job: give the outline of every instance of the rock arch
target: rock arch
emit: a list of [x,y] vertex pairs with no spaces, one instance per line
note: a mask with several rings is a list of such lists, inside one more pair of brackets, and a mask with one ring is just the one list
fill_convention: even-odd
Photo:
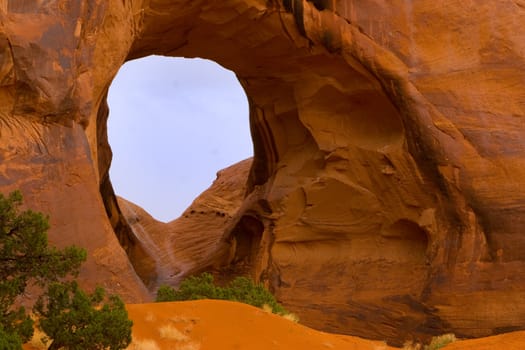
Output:
[[[58,244],[75,243],[89,247],[90,259],[82,275],[86,284],[101,281],[130,300],[146,299],[148,293],[123,252],[170,267],[167,249],[157,255],[141,251],[117,203],[107,176],[111,156],[104,129],[108,111],[104,101],[108,86],[123,61],[151,54],[210,58],[236,73],[248,96],[255,153],[253,162],[234,182],[218,178],[217,186],[245,189],[231,198],[225,214],[205,205],[187,218],[212,212],[218,220],[214,253],[201,258],[202,267],[228,261],[231,233],[245,215],[264,225],[251,273],[266,283],[289,308],[299,313],[306,325],[401,343],[405,339],[453,331],[459,336],[480,336],[523,327],[524,266],[523,212],[524,160],[522,91],[511,87],[520,86],[524,78],[522,41],[510,33],[519,33],[523,15],[512,1],[493,9],[490,4],[438,7],[420,1],[416,4],[369,1],[264,1],[260,0],[196,1],[92,1],[0,2],[0,98],[0,185],[3,190],[21,187],[32,208],[46,210],[52,217],[51,241]],[[424,257],[411,260],[398,253],[425,243]],[[387,237],[393,227],[396,235],[421,239],[398,239],[393,246]],[[503,39],[507,51],[498,50]],[[227,170],[234,179],[235,169]],[[471,50],[461,44],[469,41]]]

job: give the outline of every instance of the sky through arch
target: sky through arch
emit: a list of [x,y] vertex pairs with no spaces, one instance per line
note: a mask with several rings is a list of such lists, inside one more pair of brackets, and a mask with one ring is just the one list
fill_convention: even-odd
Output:
[[234,73],[209,60],[151,56],[128,62],[122,67],[112,83],[108,97],[110,112],[108,123],[108,136],[113,155],[110,176],[116,194],[129,200],[140,206],[157,219],[166,222],[177,218],[203,190],[209,187],[215,178],[217,171],[253,155],[253,149],[249,128],[249,115],[247,98]]

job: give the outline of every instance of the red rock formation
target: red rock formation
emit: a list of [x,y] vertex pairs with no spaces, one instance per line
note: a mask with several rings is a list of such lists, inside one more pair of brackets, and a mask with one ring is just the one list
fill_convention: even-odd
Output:
[[200,270],[207,268],[215,268],[223,262],[226,256],[236,253],[231,245],[222,239],[232,230],[231,226],[239,220],[236,216],[242,204],[246,189],[245,185],[251,165],[251,159],[247,159],[217,173],[217,178],[209,189],[202,193],[185,211],[179,218],[168,223],[158,222],[141,208],[134,204],[122,198],[118,199],[119,206],[132,231],[136,243],[130,253],[130,257],[137,271],[150,288],[155,289],[161,284],[177,285],[183,277]]
[[[248,94],[255,155],[244,200],[226,226],[215,256],[209,249],[214,244],[207,239],[194,250],[207,253],[204,265],[250,263],[252,275],[266,282],[283,302],[307,324],[321,329],[395,341],[453,331],[460,337],[483,336],[525,326],[524,195],[525,182],[524,65],[525,40],[521,28],[525,15],[520,1],[484,2],[387,1],[223,0],[182,0],[49,2],[31,1],[0,2],[0,123],[0,185],[3,190],[21,187],[30,206],[46,210],[53,219],[52,241],[87,245],[92,255],[83,278],[104,281],[115,279],[114,289],[133,299],[145,295],[123,251],[136,258],[136,269],[143,274],[138,262],[161,262],[160,269],[176,271],[177,263],[165,261],[174,246],[157,244],[161,252],[158,257],[148,257],[147,248],[141,248],[119,211],[107,174],[112,154],[107,143],[105,95],[112,78],[125,60],[153,54],[209,58],[234,71]],[[119,249],[113,230],[124,249]]]
[[[0,172],[0,186],[3,193],[18,188],[22,190],[27,206],[50,215],[51,226],[50,243],[60,246],[74,244],[88,248],[89,256],[81,274],[81,280],[86,285],[100,284],[112,291],[118,291],[126,299],[140,301],[147,297],[148,293],[136,275],[125,253],[116,239],[104,207],[100,190],[99,163],[104,170],[104,155],[102,151],[97,159],[98,148],[96,119],[109,83],[124,59],[112,60],[121,48],[120,58],[125,55],[124,37],[117,29],[113,38],[98,36],[96,32],[105,30],[111,21],[119,21],[118,17],[106,18],[108,6],[98,6],[97,2],[41,1],[0,1]],[[104,50],[115,43],[119,44],[112,50]],[[122,17],[130,16],[122,8]]]

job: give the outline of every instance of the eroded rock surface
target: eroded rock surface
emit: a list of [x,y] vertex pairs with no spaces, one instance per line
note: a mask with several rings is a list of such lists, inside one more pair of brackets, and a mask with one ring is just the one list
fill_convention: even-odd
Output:
[[231,243],[222,238],[229,236],[233,226],[240,220],[237,216],[241,208],[246,190],[246,183],[252,162],[250,158],[217,172],[217,177],[213,184],[197,198],[193,202],[178,219],[165,223],[157,221],[140,207],[122,198],[118,198],[119,206],[131,229],[134,243],[133,249],[130,253],[130,257],[138,273],[152,290],[163,284],[177,285],[183,277],[207,268],[215,269],[223,266],[229,261],[226,257],[231,255],[233,260],[236,249]]
[[272,288],[278,297],[308,325],[327,330],[398,342],[407,338],[452,332],[461,337],[483,336],[525,327],[525,220],[525,132],[524,99],[525,65],[524,6],[520,1],[482,2],[388,1],[223,0],[75,1],[0,1],[0,186],[3,191],[21,187],[29,206],[49,213],[52,219],[51,241],[60,244],[75,243],[89,247],[90,259],[82,275],[85,282],[103,282],[130,300],[146,298],[144,284],[154,279],[147,271],[177,271],[178,262],[167,260],[175,246],[152,234],[154,257],[140,246],[120,210],[107,175],[112,155],[107,143],[105,95],[115,73],[126,60],[153,54],[210,58],[236,73],[250,100],[250,117],[255,154],[243,201],[231,213],[217,241],[194,242],[195,253],[207,251],[201,269],[212,263],[231,271],[240,266]]

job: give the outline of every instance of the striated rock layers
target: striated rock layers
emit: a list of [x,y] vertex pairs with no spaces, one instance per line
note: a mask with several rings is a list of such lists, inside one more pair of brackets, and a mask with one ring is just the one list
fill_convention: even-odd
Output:
[[[300,315],[303,323],[317,328],[396,342],[447,332],[463,337],[483,336],[525,327],[525,89],[525,36],[521,26],[525,21],[525,3],[515,0],[497,2],[366,0],[162,0],[84,1],[0,0],[0,189],[4,192],[21,187],[28,205],[51,215],[50,242],[60,245],[75,243],[87,247],[91,256],[81,276],[85,284],[101,283],[131,301],[148,299],[148,287],[209,266],[221,267],[222,271],[247,271],[268,285],[288,308]],[[186,215],[178,229],[137,234],[136,225],[129,226],[117,203],[108,175],[111,157],[106,134],[107,109],[105,98],[113,77],[125,61],[152,54],[210,58],[236,73],[249,98],[254,157],[247,180],[239,175],[223,186],[247,186],[210,206]],[[123,210],[129,218],[141,211],[131,205]],[[195,233],[187,245],[176,238]]]

